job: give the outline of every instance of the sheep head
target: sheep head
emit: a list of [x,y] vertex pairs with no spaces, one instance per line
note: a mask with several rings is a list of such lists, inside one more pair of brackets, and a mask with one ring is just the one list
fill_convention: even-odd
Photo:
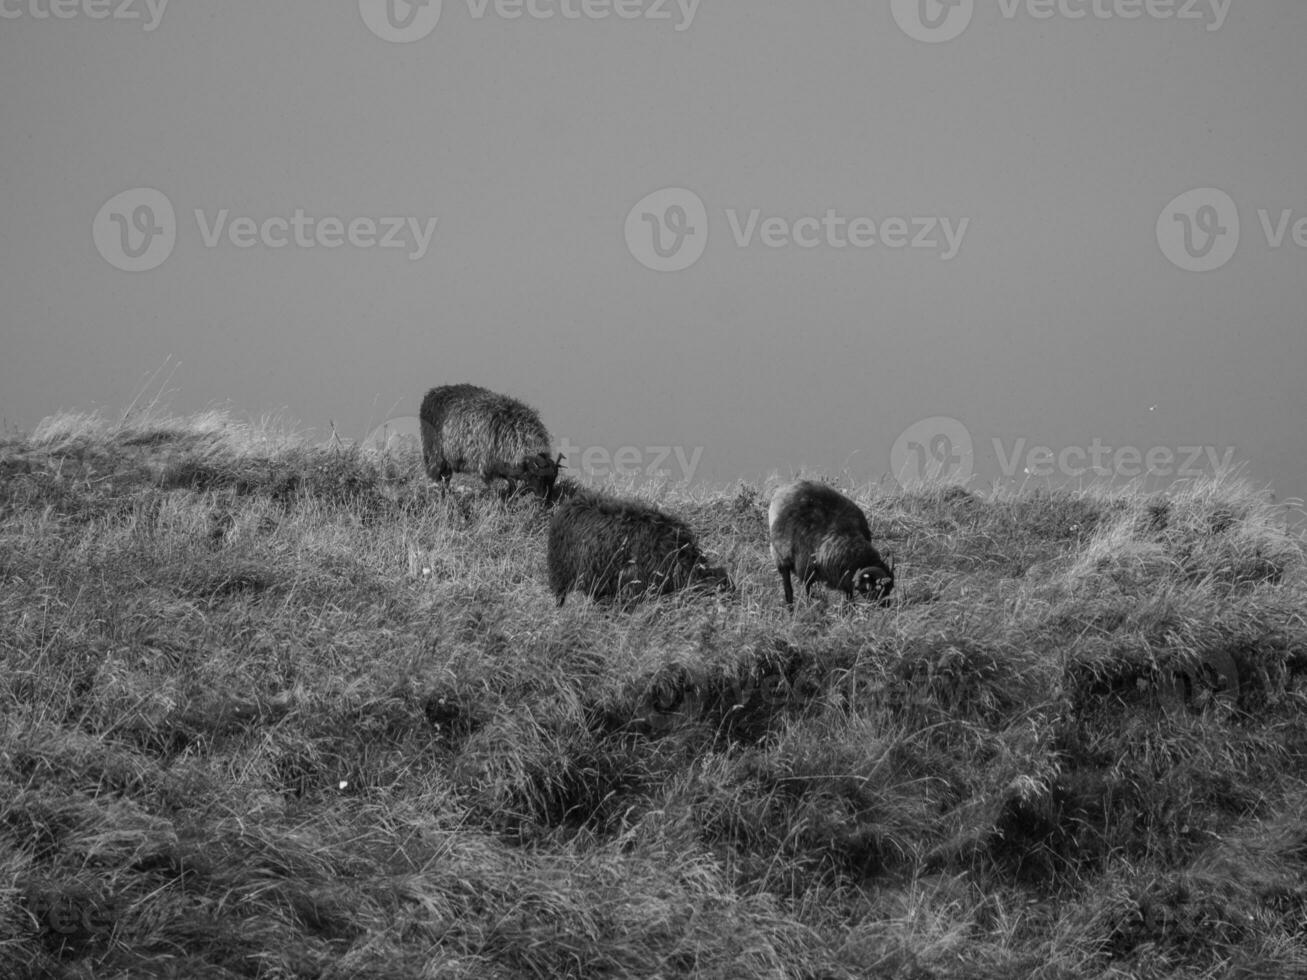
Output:
[[542,498],[549,498],[565,457],[561,452],[556,459],[551,459],[547,453],[540,452],[523,459],[521,464],[512,471],[512,478],[519,480],[529,488],[531,492]]
[[894,585],[894,571],[892,562],[889,567],[877,566],[865,567],[857,570],[854,575],[853,587],[859,594],[867,596],[882,604],[887,604],[889,595]]

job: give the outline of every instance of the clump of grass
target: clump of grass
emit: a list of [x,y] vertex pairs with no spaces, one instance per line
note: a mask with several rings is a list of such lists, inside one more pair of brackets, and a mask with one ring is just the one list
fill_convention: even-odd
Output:
[[1303,543],[1259,493],[1227,476],[1152,495],[1132,488],[983,494],[939,486],[851,488],[900,572],[888,610],[820,591],[788,615],[766,547],[767,486],[622,488],[682,514],[738,584],[736,597],[673,595],[626,611],[579,598],[558,610],[543,580],[548,510],[529,498],[503,501],[465,480],[443,495],[414,466],[348,446],[311,446],[273,422],[243,423],[222,412],[170,419],[152,403],[118,421],[67,413],[0,447],[0,976],[567,976],[858,977],[1301,976],[1303,969],[1307,634]]

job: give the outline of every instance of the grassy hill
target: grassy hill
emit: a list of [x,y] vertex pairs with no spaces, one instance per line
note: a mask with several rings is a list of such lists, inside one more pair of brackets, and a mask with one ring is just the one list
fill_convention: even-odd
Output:
[[740,585],[737,598],[675,597],[625,612],[573,596],[560,611],[543,583],[544,511],[528,499],[503,504],[473,488],[443,499],[413,470],[349,450],[321,449],[215,414],[115,424],[70,414],[0,443],[0,977],[659,977],[816,978],[1301,977],[1307,975],[1307,587],[1303,546],[1261,494],[1229,478],[1188,485],[1164,497],[1126,490],[981,496],[940,488],[858,490],[876,538],[899,562],[899,589],[889,610],[822,595],[787,616],[766,548],[766,488],[645,492],[687,519]]

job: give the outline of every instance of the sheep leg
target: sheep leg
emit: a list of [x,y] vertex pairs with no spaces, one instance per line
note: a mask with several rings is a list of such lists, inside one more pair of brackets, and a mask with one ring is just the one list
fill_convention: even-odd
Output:
[[793,590],[791,578],[791,568],[784,566],[778,566],[778,570],[781,574],[785,601],[787,605],[792,607],[793,603]]
[[443,495],[448,492],[453,473],[452,468],[448,462],[442,458],[437,464],[433,465],[428,468],[428,473],[431,478],[437,482]]
[[814,566],[808,570],[804,577],[805,595],[810,598],[813,586],[821,576],[820,571]]

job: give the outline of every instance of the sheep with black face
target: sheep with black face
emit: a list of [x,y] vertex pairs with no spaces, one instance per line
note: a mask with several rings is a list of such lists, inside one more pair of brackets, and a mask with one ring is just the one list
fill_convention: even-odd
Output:
[[455,384],[430,389],[421,403],[420,414],[423,457],[427,474],[447,488],[454,472],[479,474],[488,487],[496,477],[506,480],[508,495],[515,493],[519,481],[539,497],[550,499],[564,455],[552,458],[550,437],[537,412],[520,401],[471,384]]
[[733,591],[733,586],[724,568],[710,567],[687,523],[642,501],[610,498],[591,492],[578,492],[560,505],[552,518],[548,536],[547,561],[550,587],[561,607],[568,592],[574,590],[595,598],[616,598],[624,602],[694,587]]
[[870,528],[863,512],[854,502],[830,487],[814,481],[799,481],[776,490],[769,507],[769,528],[771,553],[781,577],[786,605],[793,605],[792,574],[797,573],[809,596],[814,582],[821,581],[852,599],[854,592],[884,603],[894,585],[894,566],[883,559],[872,543]]

